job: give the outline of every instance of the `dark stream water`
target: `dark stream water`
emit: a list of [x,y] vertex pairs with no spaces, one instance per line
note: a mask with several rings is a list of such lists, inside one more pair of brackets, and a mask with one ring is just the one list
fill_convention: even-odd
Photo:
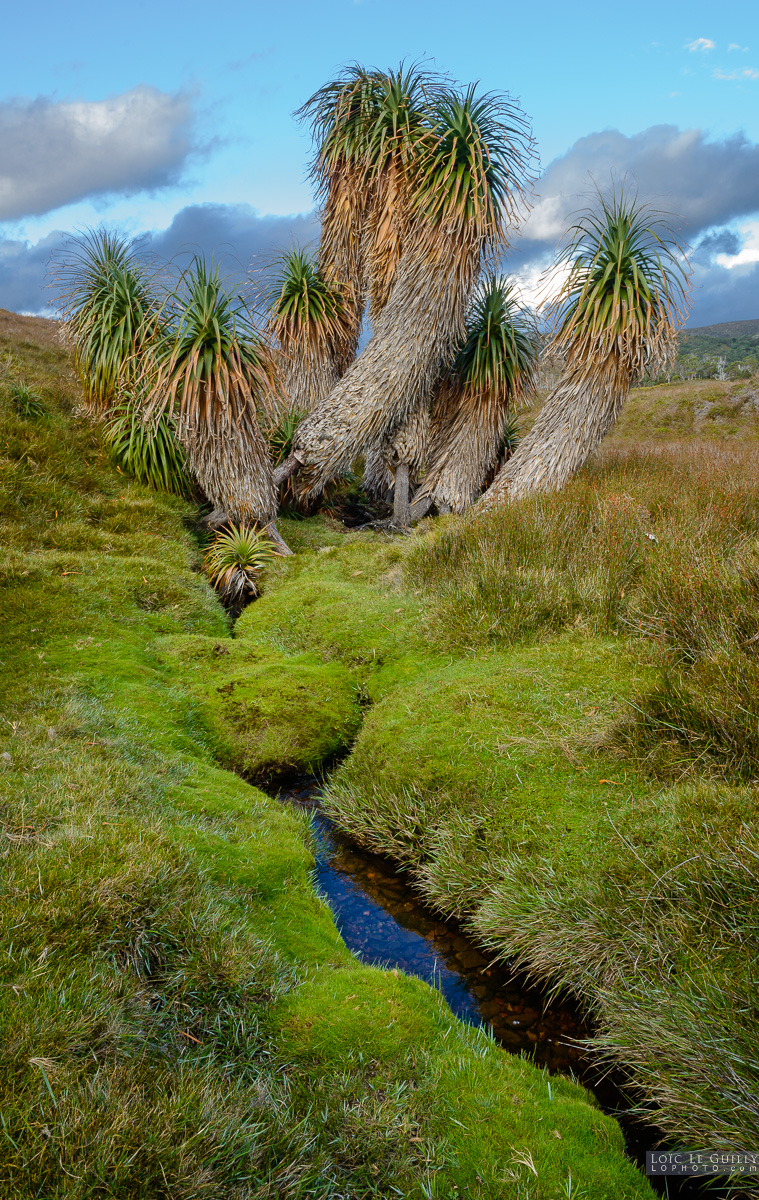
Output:
[[[422,978],[440,990],[455,1015],[473,1024],[491,1027],[496,1040],[508,1051],[528,1053],[535,1063],[551,1071],[574,1075],[593,1091],[604,1109],[621,1121],[629,1154],[643,1167],[646,1150],[658,1147],[662,1133],[629,1118],[629,1106],[618,1079],[602,1072],[582,1043],[592,1033],[576,1005],[566,1000],[548,1000],[546,993],[502,964],[491,963],[453,919],[443,919],[427,906],[388,859],[362,850],[338,831],[319,809],[320,782],[308,777],[279,792],[278,798],[310,813],[317,844],[315,884],[330,906],[337,926],[348,948],[366,963],[400,970]],[[721,1188],[703,1190],[702,1181],[674,1179],[651,1181],[663,1196],[720,1199],[729,1193]]]

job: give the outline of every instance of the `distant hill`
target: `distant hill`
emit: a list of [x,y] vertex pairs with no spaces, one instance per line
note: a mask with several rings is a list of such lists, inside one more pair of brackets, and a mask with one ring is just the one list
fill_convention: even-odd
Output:
[[759,358],[759,319],[725,322],[703,327],[689,328],[679,334],[680,362],[684,363],[687,357],[714,360],[720,358],[725,360],[726,366]]
[[690,328],[684,331],[685,336],[697,335],[710,337],[728,341],[734,338],[753,337],[759,340],[759,318],[751,320],[742,320],[725,322],[707,326]]

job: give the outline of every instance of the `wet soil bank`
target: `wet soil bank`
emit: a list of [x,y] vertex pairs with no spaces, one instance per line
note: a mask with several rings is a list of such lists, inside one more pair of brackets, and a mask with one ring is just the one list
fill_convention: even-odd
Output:
[[[603,1072],[583,1043],[594,1032],[578,1006],[567,998],[549,1000],[548,993],[505,965],[492,962],[453,919],[445,919],[428,907],[389,859],[363,850],[339,831],[320,810],[321,780],[304,776],[275,791],[278,799],[310,813],[317,847],[314,883],[332,910],[337,927],[349,949],[363,962],[416,975],[440,990],[456,1017],[491,1029],[495,1039],[507,1052],[523,1053],[552,1073],[572,1074],[593,1092],[603,1108],[621,1123],[629,1153],[644,1170],[646,1151],[658,1148],[663,1136],[660,1130],[632,1119],[620,1072]],[[723,1187],[703,1189],[703,1180],[651,1180],[656,1190],[667,1197],[724,1199],[730,1193]]]

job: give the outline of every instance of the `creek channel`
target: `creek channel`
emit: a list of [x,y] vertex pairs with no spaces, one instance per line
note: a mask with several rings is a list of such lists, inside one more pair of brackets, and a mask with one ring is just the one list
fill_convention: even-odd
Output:
[[[338,830],[320,809],[322,782],[314,777],[300,777],[275,793],[279,800],[310,814],[315,846],[314,885],[330,906],[337,927],[347,946],[362,962],[418,976],[440,990],[455,1016],[472,1024],[490,1028],[496,1041],[508,1052],[525,1054],[552,1073],[572,1074],[594,1093],[602,1108],[621,1123],[628,1152],[644,1170],[646,1150],[657,1149],[663,1136],[660,1130],[631,1119],[619,1072],[601,1071],[584,1043],[593,1030],[572,1000],[549,999],[546,992],[504,964],[492,962],[452,918],[443,918],[428,907],[389,859],[363,850]],[[662,1196],[683,1198],[704,1197],[703,1180],[670,1178],[650,1181]],[[728,1196],[727,1190],[708,1188],[710,1200]]]

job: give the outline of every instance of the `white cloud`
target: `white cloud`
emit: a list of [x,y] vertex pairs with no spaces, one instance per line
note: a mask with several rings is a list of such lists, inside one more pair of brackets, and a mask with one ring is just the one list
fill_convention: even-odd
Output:
[[0,102],[0,221],[43,214],[87,197],[108,194],[130,195],[140,191],[156,189],[177,182],[192,148],[192,111],[190,97],[184,93],[168,94],[142,84],[122,94],[99,101],[53,101],[47,97]]
[[759,79],[759,70],[747,68],[726,73],[717,68],[713,73],[713,77],[720,80],[731,81],[736,81],[746,79],[755,80]]
[[717,254],[714,261],[723,267],[730,270],[759,262],[759,219],[740,224],[737,228],[739,232],[743,237],[743,243],[739,251],[733,254],[721,253]]
[[749,48],[746,46],[743,47],[736,43],[730,43],[728,46],[728,52],[737,51],[743,52],[747,52]]
[[710,39],[702,37],[694,40],[694,41],[685,45],[685,48],[692,52],[706,52],[714,49],[716,45],[715,42]]

